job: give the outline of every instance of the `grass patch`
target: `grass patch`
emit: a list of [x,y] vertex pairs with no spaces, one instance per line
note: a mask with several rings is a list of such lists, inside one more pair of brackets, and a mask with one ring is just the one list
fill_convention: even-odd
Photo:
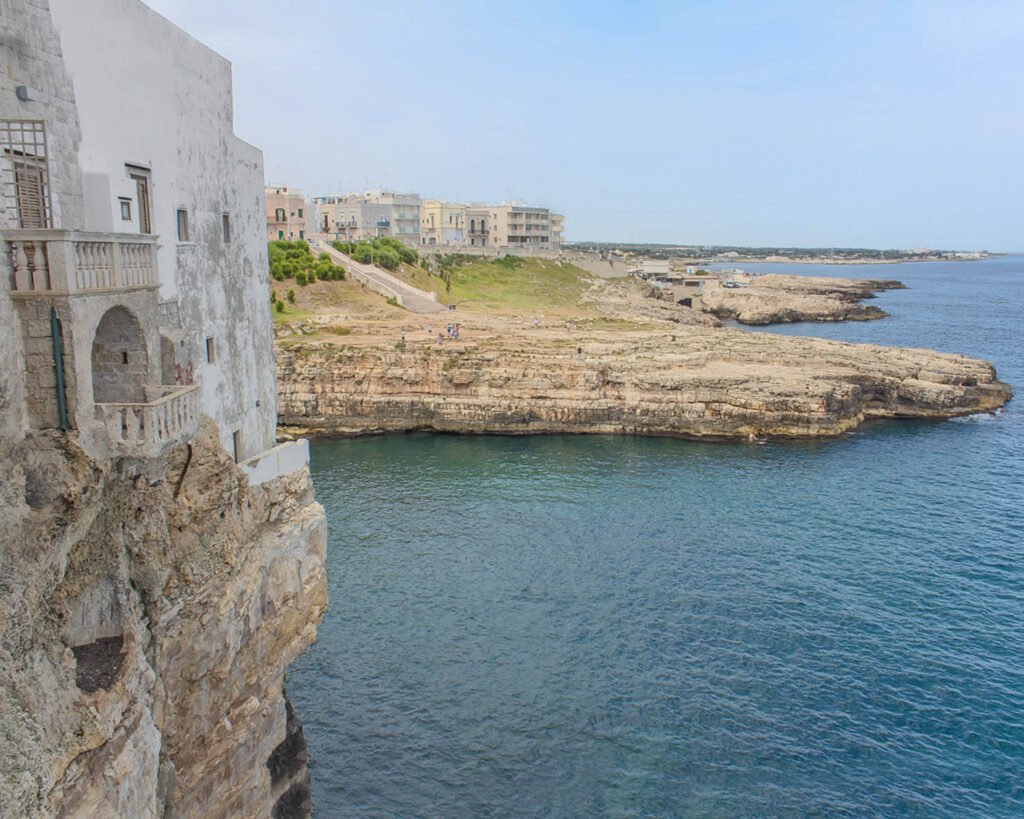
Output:
[[275,325],[288,324],[297,321],[308,319],[315,314],[311,311],[307,310],[291,305],[287,305],[282,311],[274,310],[273,314],[273,322]]
[[584,271],[573,266],[546,259],[507,257],[489,261],[476,259],[451,270],[451,292],[446,292],[443,286],[437,288],[440,300],[459,303],[494,311],[513,309],[518,311],[555,310],[578,312],[584,294],[591,285],[592,277]]
[[335,335],[342,336],[348,335],[352,333],[352,329],[349,327],[341,325],[331,325],[324,328],[324,332]]

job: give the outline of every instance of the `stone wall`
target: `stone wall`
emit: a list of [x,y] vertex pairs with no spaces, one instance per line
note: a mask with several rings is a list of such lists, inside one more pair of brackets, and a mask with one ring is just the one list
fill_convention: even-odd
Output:
[[[0,119],[42,120],[45,124],[49,158],[48,169],[53,226],[80,224],[82,211],[81,176],[76,162],[80,131],[72,86],[63,62],[60,41],[51,21],[47,0],[4,0],[0,12]],[[0,323],[0,435],[16,438],[30,421],[24,410],[26,397],[21,376],[26,356],[24,338],[12,320]],[[54,403],[52,395],[44,395],[53,372],[52,353],[30,381],[28,398],[43,416],[48,416],[47,402]],[[0,253],[0,315],[11,316],[16,312],[10,294],[10,284],[13,274],[8,253]],[[7,185],[0,185],[0,228],[18,227],[16,203],[8,194],[12,189]],[[17,98],[16,90],[21,84],[33,88],[35,99],[26,102]],[[0,174],[11,174],[10,168],[0,158]],[[31,338],[42,340],[37,324],[30,333]],[[41,345],[40,341],[31,345],[34,351]],[[48,326],[48,307],[44,318]]]

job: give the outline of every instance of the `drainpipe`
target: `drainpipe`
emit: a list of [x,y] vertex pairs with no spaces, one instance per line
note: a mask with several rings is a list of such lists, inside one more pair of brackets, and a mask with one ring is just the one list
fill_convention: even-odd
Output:
[[50,311],[50,324],[55,366],[57,399],[61,429],[66,432],[69,428],[65,390],[63,370],[62,345],[62,333],[55,308],[51,306]]

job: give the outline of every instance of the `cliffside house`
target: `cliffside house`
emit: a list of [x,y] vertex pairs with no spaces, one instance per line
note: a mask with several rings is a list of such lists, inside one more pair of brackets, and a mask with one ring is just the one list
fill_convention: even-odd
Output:
[[276,441],[276,394],[271,323],[267,300],[262,154],[234,135],[230,64],[137,0],[4,0],[0,37],[0,58],[8,69],[0,76],[0,310],[18,320],[0,325],[0,434],[18,436],[30,429],[66,429],[93,457],[150,457],[195,435],[201,414],[216,421],[224,447],[255,470],[269,451],[280,465]]

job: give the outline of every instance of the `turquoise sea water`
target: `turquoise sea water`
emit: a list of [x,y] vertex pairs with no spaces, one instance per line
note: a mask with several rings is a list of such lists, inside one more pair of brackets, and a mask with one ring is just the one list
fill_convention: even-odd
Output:
[[[317,816],[879,816],[1018,817],[1024,814],[1024,406],[1019,398],[1000,414],[942,422],[876,422],[841,440],[748,446],[620,437],[478,438],[418,435],[317,443],[312,449],[315,490],[328,511],[330,604],[318,641],[288,673],[288,692],[305,723]],[[878,298],[892,318],[870,323],[789,326],[773,331],[942,349],[993,360],[1002,379],[1024,390],[1024,257],[976,263],[837,268],[836,275],[900,278],[912,288]]]

